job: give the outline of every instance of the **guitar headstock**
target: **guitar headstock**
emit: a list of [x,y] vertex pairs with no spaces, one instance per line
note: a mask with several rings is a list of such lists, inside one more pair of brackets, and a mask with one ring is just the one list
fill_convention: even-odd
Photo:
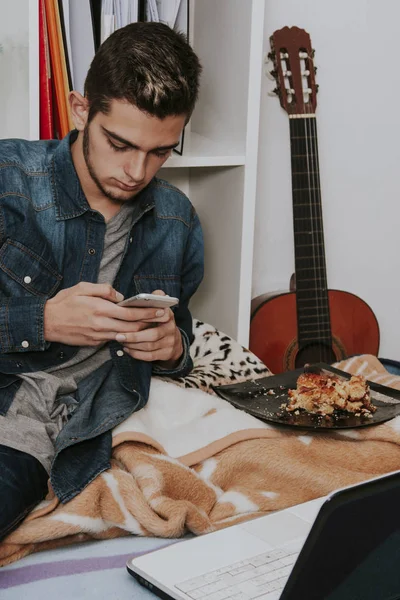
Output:
[[317,105],[316,96],[318,88],[315,82],[314,52],[312,48],[310,36],[305,30],[295,27],[285,27],[274,32],[270,39],[271,51],[268,56],[274,66],[272,73],[277,83],[276,91],[280,99],[282,107],[291,115],[314,114]]

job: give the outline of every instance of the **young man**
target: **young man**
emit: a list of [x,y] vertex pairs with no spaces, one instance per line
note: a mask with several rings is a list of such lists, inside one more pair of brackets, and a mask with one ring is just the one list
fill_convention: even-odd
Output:
[[[73,91],[69,98],[75,129],[63,141],[33,142],[6,139],[0,143],[0,539],[4,538],[46,494],[49,475],[55,493],[63,503],[72,498],[109,465],[112,428],[146,404],[152,373],[175,378],[187,374],[193,366],[188,352],[193,335],[188,303],[203,277],[203,243],[200,222],[191,204],[179,190],[154,176],[179,142],[182,129],[192,113],[198,95],[200,63],[184,37],[159,23],[135,23],[115,32],[101,47],[92,62],[85,84],[85,97]],[[154,291],[180,297],[176,311],[120,307],[116,303],[137,293]]]

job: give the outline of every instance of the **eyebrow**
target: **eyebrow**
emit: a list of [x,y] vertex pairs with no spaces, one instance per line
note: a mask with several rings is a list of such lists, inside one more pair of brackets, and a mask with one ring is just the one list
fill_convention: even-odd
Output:
[[[134,149],[141,149],[139,146],[121,137],[115,133],[107,129],[101,125],[101,128],[105,134],[119,142],[125,145]],[[159,146],[150,150],[150,152],[157,151],[161,151],[168,150],[176,148],[179,144],[179,142],[170,145],[164,146]]]

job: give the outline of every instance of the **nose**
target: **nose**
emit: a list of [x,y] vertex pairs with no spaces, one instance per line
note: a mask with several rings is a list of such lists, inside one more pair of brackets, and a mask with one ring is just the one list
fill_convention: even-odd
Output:
[[142,152],[134,152],[130,159],[126,164],[124,169],[125,173],[129,178],[135,185],[142,183],[145,180],[146,172],[147,154]]

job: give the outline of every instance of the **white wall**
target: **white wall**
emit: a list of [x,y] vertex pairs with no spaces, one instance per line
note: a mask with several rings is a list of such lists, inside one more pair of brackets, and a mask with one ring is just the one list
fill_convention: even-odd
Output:
[[[329,287],[356,293],[369,304],[377,316],[381,331],[380,356],[400,359],[400,189],[400,69],[398,63],[399,52],[400,2],[391,0],[266,0],[264,52],[269,52],[269,36],[280,27],[296,25],[309,31],[316,53],[315,62],[318,67],[317,80],[319,87],[317,114],[323,211]],[[262,99],[253,282],[253,297],[267,291],[286,288],[294,266],[288,117],[276,99],[267,95],[275,84],[264,76],[262,86]]]
[[29,71],[29,0],[0,0],[0,13],[2,17],[0,21],[0,80],[1,84],[0,95],[0,138],[15,137],[30,138]]

